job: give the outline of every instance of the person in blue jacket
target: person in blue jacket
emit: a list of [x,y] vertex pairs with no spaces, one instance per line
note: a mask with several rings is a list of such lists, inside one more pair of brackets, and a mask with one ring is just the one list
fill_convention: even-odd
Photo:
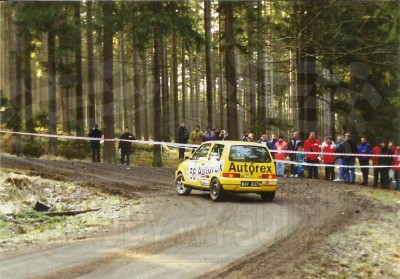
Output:
[[362,136],[360,145],[358,147],[358,152],[361,156],[358,156],[359,166],[360,164],[363,180],[361,184],[361,185],[366,186],[368,185],[369,168],[370,158],[371,158],[370,154],[372,154],[372,149],[371,145],[367,142],[367,140],[366,136]]

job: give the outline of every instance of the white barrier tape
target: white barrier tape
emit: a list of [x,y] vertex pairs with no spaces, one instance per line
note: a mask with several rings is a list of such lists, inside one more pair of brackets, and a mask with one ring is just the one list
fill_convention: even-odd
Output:
[[[87,141],[91,140],[110,141],[124,141],[128,142],[145,144],[154,145],[154,144],[159,145],[169,146],[179,148],[190,148],[195,149],[200,145],[191,144],[187,144],[167,142],[152,141],[134,140],[128,140],[116,138],[97,138],[85,137],[71,136],[59,135],[43,134],[23,132],[4,131],[0,130],[0,133],[7,134],[13,134],[31,136],[52,138],[67,139],[85,140]],[[364,154],[342,153],[332,153],[312,152],[308,152],[302,151],[302,153],[307,154],[324,155],[345,156],[368,157],[394,157],[397,155],[392,155],[370,154],[366,155]],[[284,150],[283,153],[292,153],[296,154],[300,152],[296,151]],[[278,150],[271,149],[270,152],[275,153],[281,152]]]
[[[302,153],[306,154],[310,154],[321,155],[321,156],[325,155],[344,156],[366,157],[393,157],[396,155],[390,155],[372,154],[367,154],[361,153],[363,154],[357,153],[337,153],[319,152],[310,152],[302,151]],[[280,151],[280,153],[292,153],[296,154],[300,152],[299,151],[283,150],[285,151]],[[272,149],[268,149],[273,153],[279,153],[279,150]]]
[[330,167],[341,168],[339,167],[346,168],[391,168],[396,167],[392,165],[388,166],[384,166],[368,165],[364,166],[356,165],[352,166],[346,165],[328,164],[320,163],[310,163],[304,162],[302,163],[293,161],[283,160],[273,160],[276,162],[293,165],[309,166],[326,167]]
[[81,140],[92,141],[90,140],[103,141],[122,141],[136,143],[146,144],[151,145],[155,145],[155,144],[174,147],[179,148],[191,148],[193,149],[198,147],[200,145],[188,144],[177,143],[165,142],[154,141],[132,140],[128,140],[116,138],[97,138],[87,137],[71,136],[61,135],[41,134],[35,133],[21,132],[1,131],[0,129],[0,133],[5,134],[12,134],[30,136],[40,137],[51,138],[66,139]]

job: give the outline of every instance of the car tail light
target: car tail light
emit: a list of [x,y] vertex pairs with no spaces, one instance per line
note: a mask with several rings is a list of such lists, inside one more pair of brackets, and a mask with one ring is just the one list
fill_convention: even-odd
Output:
[[240,178],[240,173],[223,173],[223,177],[230,178]]
[[274,174],[263,174],[262,177],[264,179],[276,179],[276,175]]

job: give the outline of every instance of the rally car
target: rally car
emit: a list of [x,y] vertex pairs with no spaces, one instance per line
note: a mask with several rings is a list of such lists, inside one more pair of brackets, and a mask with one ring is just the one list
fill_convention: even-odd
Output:
[[277,180],[275,166],[273,159],[267,147],[259,143],[255,143],[236,141],[210,141],[200,145],[193,154],[178,166],[175,175],[175,188],[178,195],[189,195],[193,189],[205,190],[210,191],[210,196],[213,201],[219,201],[225,198],[227,192],[250,193],[259,193],[263,201],[272,202],[274,198],[277,187]]

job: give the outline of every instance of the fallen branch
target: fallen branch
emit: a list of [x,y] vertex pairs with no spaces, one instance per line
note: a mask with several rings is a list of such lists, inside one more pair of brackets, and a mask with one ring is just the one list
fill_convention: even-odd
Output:
[[70,211],[52,212],[46,212],[42,214],[52,217],[53,216],[71,216],[75,215],[89,212],[96,211],[100,210],[102,208],[95,208],[95,209],[77,210]]

